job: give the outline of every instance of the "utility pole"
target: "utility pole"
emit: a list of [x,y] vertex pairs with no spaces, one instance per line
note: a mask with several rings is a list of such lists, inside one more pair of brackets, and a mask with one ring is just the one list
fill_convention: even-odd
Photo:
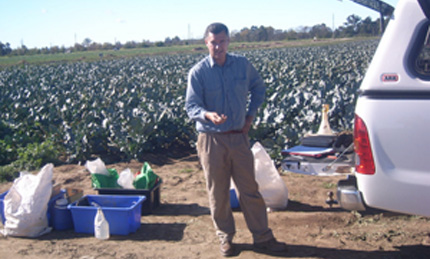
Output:
[[191,28],[189,23],[188,26],[188,39],[190,40],[192,37],[191,32]]
[[332,38],[335,38],[335,24],[334,26],[335,20],[335,16],[333,12],[332,17]]

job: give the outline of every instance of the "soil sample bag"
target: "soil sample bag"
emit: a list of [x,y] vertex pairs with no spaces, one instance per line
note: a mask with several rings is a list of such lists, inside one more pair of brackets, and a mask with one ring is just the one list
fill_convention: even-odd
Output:
[[273,209],[283,209],[287,207],[288,201],[288,190],[286,184],[280,176],[273,162],[270,157],[267,153],[262,145],[258,141],[252,146],[252,151],[254,155],[255,170],[255,174],[256,180],[259,186],[259,190],[265,202],[267,207]]
[[51,231],[53,229],[48,226],[48,220],[47,216],[48,204],[51,196],[52,190],[53,164],[46,164],[37,175],[26,172],[21,173],[20,177],[16,179],[4,199],[4,206],[5,224],[2,233],[5,235],[27,237],[37,237]]

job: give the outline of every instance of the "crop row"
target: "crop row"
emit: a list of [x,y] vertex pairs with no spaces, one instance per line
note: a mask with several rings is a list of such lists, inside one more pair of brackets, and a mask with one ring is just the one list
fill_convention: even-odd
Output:
[[[109,155],[119,158],[139,158],[143,153],[164,151],[180,147],[193,147],[196,139],[194,124],[187,118],[184,108],[187,73],[192,66],[202,58],[203,54],[183,54],[147,57],[140,57],[92,62],[58,63],[42,65],[27,65],[0,70],[0,164],[11,163],[18,155],[16,150],[30,144],[49,140],[59,146],[68,162],[82,161],[94,155]],[[316,130],[319,124],[322,103],[328,103],[331,107],[329,113],[331,127],[338,132],[352,128],[356,92],[377,45],[376,39],[332,45],[244,51],[238,53],[247,56],[263,77],[267,85],[267,96],[250,134],[252,140],[262,142],[275,158],[286,145],[295,145],[304,133]]]

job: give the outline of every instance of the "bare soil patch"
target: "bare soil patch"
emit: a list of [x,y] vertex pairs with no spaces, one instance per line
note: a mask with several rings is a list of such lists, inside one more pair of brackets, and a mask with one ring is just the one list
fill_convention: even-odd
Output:
[[[278,239],[289,244],[289,251],[284,254],[261,254],[253,251],[251,235],[248,231],[241,212],[235,210],[237,233],[234,240],[238,248],[237,258],[365,258],[428,258],[430,251],[430,243],[428,235],[430,231],[429,218],[416,216],[410,216],[375,210],[370,210],[362,214],[342,210],[335,204],[331,209],[325,202],[328,191],[336,191],[336,182],[344,176],[334,176],[320,177],[281,172],[282,176],[289,190],[289,204],[285,210],[269,212],[269,223]],[[161,205],[150,215],[141,217],[141,225],[137,232],[126,236],[113,235],[109,240],[103,241],[97,239],[92,235],[76,233],[72,230],[64,231],[54,231],[38,238],[0,237],[0,258],[79,258],[83,259],[96,258],[221,258],[217,241],[209,212],[204,176],[195,154],[182,157],[170,158],[154,155],[146,157],[143,161],[148,161],[153,169],[164,180],[161,189]],[[63,187],[84,188],[84,194],[96,194],[91,185],[90,176],[83,165],[63,165],[54,168],[54,178],[57,183],[61,183]],[[119,171],[128,167],[135,172],[141,168],[142,162],[133,161],[106,165]],[[13,183],[2,183],[0,187],[0,192],[6,191]]]

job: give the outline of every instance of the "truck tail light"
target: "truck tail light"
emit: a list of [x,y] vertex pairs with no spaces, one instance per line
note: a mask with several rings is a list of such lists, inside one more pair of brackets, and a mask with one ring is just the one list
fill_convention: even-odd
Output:
[[355,168],[357,173],[372,175],[375,173],[375,166],[369,139],[368,134],[367,128],[363,120],[359,116],[355,115],[354,130],[354,145],[356,156],[356,163]]

